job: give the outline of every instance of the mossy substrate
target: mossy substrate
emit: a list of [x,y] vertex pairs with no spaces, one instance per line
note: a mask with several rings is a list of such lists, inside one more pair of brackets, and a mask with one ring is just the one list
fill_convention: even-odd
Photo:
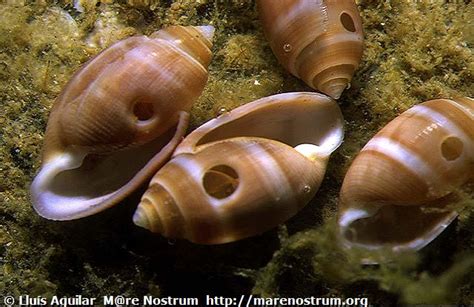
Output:
[[0,295],[83,296],[122,295],[136,298],[146,294],[157,296],[185,296],[254,294],[264,296],[305,296],[368,297],[370,303],[441,303],[474,304],[474,202],[470,193],[465,191],[465,205],[458,219],[439,237],[419,253],[392,255],[386,251],[372,253],[371,258],[382,259],[379,265],[361,265],[360,260],[367,256],[363,251],[344,251],[338,245],[335,234],[335,220],[339,190],[346,170],[361,147],[386,123],[413,105],[436,97],[474,96],[474,5],[469,1],[358,1],[365,32],[365,48],[363,60],[352,82],[339,100],[346,122],[345,142],[331,158],[325,179],[319,192],[310,204],[284,225],[256,237],[225,245],[201,246],[182,241],[170,241],[133,226],[131,216],[143,190],[136,193],[114,208],[88,218],[67,222],[54,222],[40,218],[32,209],[28,193],[29,185],[40,165],[40,155],[47,118],[55,98],[74,71],[89,58],[117,40],[136,34],[149,34],[158,29],[172,24],[191,25],[213,24],[216,30],[209,81],[204,93],[193,108],[190,130],[221,112],[262,97],[281,92],[311,90],[303,83],[290,75],[277,63],[264,37],[253,1],[130,0],[126,1],[62,0],[56,1],[8,1],[0,6],[0,234],[1,252]]

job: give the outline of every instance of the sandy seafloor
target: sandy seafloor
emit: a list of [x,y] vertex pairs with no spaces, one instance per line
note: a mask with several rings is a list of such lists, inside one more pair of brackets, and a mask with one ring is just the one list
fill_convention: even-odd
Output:
[[338,101],[345,118],[345,141],[330,159],[327,173],[320,189],[313,201],[287,223],[256,237],[218,246],[202,246],[179,240],[167,240],[134,226],[130,219],[142,191],[136,193],[112,209],[88,218],[66,222],[54,222],[39,217],[31,207],[28,188],[40,165],[42,142],[51,106],[70,76],[89,58],[111,44],[130,35],[149,34],[155,30],[172,24],[189,25],[211,24],[216,28],[209,82],[203,94],[193,108],[190,130],[216,115],[222,107],[229,110],[258,98],[281,92],[311,90],[300,81],[288,74],[276,61],[264,37],[253,1],[171,1],[136,0],[108,1],[42,1],[3,1],[0,7],[0,251],[0,295],[29,295],[33,297],[71,296],[100,297],[104,295],[175,297],[201,297],[206,294],[233,297],[243,294],[270,297],[367,297],[372,304],[474,304],[474,203],[469,188],[460,192],[465,198],[458,218],[434,241],[420,252],[395,255],[385,252],[370,252],[371,257],[389,259],[379,265],[361,265],[359,260],[367,256],[364,252],[342,250],[335,238],[335,217],[337,213],[338,192],[347,169],[360,148],[385,124],[411,106],[433,98],[474,95],[474,4],[470,1],[358,1],[365,33],[365,49],[363,59],[350,87]]

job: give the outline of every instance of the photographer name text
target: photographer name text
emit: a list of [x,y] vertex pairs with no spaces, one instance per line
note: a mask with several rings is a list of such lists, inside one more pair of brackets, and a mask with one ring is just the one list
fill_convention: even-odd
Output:
[[268,298],[256,297],[252,295],[242,295],[238,297],[213,296],[209,295],[200,298],[194,297],[155,297],[150,295],[146,295],[141,297],[128,297],[121,295],[110,295],[98,297],[89,297],[81,295],[77,295],[69,297],[59,296],[46,297],[40,296],[21,295],[17,297],[11,296],[3,296],[3,303],[7,306],[56,306],[60,307],[77,306],[98,306],[96,305],[121,307],[124,306],[226,306],[224,307],[233,306],[243,307],[258,306],[368,306],[368,299],[360,297],[354,298],[318,297],[306,297],[292,298],[278,297]]

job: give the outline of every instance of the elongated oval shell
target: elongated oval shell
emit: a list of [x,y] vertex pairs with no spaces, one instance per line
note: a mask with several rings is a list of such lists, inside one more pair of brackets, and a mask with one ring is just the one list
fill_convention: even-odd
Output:
[[331,98],[315,93],[288,93],[263,98],[238,108],[206,123],[188,135],[177,148],[172,158],[153,178],[134,215],[135,224],[170,238],[185,238],[195,243],[214,244],[229,242],[261,233],[287,220],[310,201],[318,189],[324,175],[328,157],[343,141],[343,119],[337,104]]
[[258,10],[265,34],[275,55],[281,64],[292,74],[301,79],[311,87],[332,97],[338,99],[345,88],[349,85],[355,70],[359,64],[362,56],[363,46],[363,35],[361,21],[357,7],[353,0],[257,0]]
[[444,230],[458,214],[448,207],[453,198],[450,193],[474,179],[474,100],[469,98],[431,100],[411,108],[392,121],[368,142],[353,162],[344,180],[340,197],[340,209],[339,224],[345,245],[372,248],[389,247],[395,250],[412,249],[417,250],[425,246]]
[[55,102],[50,115],[45,136],[42,166],[31,187],[32,201],[35,209],[42,216],[50,219],[65,220],[87,216],[108,208],[125,197],[151,176],[166,162],[186,131],[189,116],[187,112],[204,88],[208,75],[207,68],[211,58],[211,39],[214,31],[211,26],[193,27],[175,26],[155,32],[150,37],[142,36],[125,39],[111,46],[85,64],[71,79]]

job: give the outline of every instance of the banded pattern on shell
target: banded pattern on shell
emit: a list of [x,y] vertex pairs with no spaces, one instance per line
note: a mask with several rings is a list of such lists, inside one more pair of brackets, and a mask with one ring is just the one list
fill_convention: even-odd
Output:
[[286,93],[263,98],[238,108],[206,123],[188,135],[177,148],[172,158],[153,178],[134,215],[135,224],[170,238],[184,238],[196,243],[207,244],[216,244],[230,242],[264,232],[287,220],[310,201],[318,189],[324,175],[328,157],[341,144],[343,136],[342,116],[336,102],[324,95],[313,93]]
[[190,27],[174,26],[153,33],[150,37],[142,36],[129,38],[114,44],[86,63],[71,79],[55,102],[50,115],[45,136],[42,166],[31,187],[33,206],[40,215],[49,219],[66,220],[87,216],[106,209],[124,198],[150,177],[166,162],[186,131],[189,116],[187,112],[203,90],[208,78],[207,68],[211,58],[211,40],[214,30],[212,26]]
[[353,75],[361,60],[363,48],[363,38],[362,25],[357,6],[353,0],[257,0],[258,10],[265,34],[275,55],[281,64],[292,74],[301,79],[311,87],[332,97],[338,99],[345,88],[349,85]]
[[111,46],[85,64],[72,78],[56,101],[49,120],[45,138],[45,159],[56,153],[59,144],[63,147],[72,146],[87,147],[87,152],[102,153],[146,143],[176,125],[179,111],[188,111],[205,86],[208,74],[207,70],[211,57],[211,42],[207,36],[212,35],[212,28],[204,27],[189,27],[175,26],[154,33],[150,37],[142,36],[125,39]]
[[452,192],[474,179],[474,100],[469,98],[460,98],[452,100],[444,99],[431,100],[415,106],[405,112],[391,122],[369,141],[353,162],[344,180],[340,197],[340,211],[339,222],[342,236],[346,245],[370,248],[390,247],[395,250],[410,249],[418,250],[426,245],[442,232],[457,215],[449,205],[454,199]]

